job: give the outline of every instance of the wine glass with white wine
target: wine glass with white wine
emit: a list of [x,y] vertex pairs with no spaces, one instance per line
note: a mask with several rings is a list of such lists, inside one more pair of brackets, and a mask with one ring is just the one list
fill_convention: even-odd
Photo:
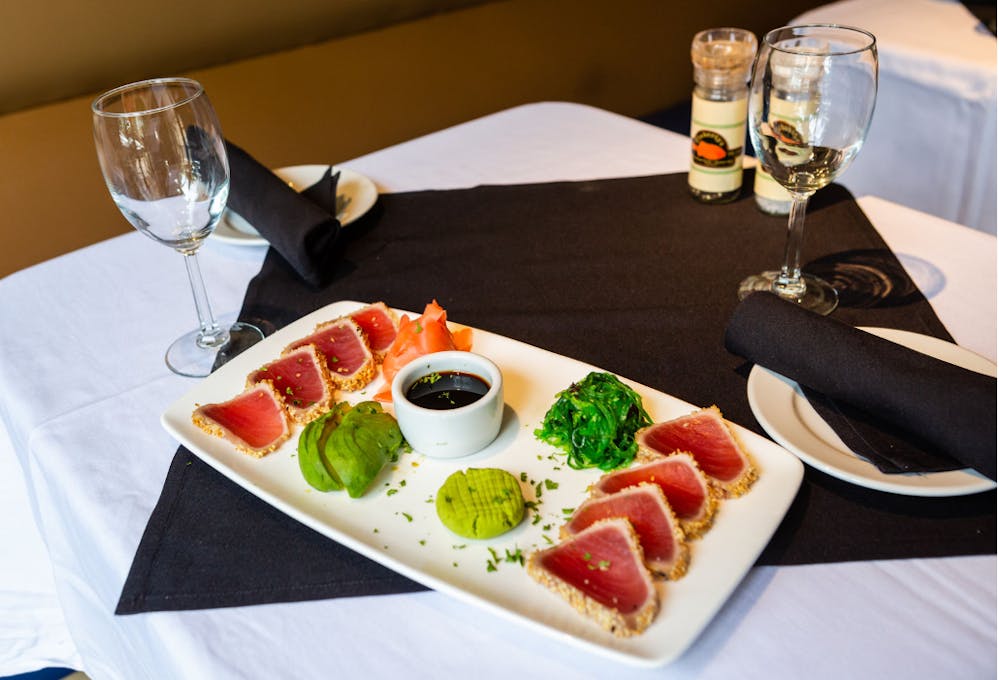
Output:
[[823,315],[837,307],[837,291],[826,281],[801,271],[800,258],[807,199],[844,172],[859,152],[867,134],[875,107],[878,73],[876,39],[871,33],[857,28],[833,25],[806,25],[778,28],[766,34],[754,63],[749,100],[749,129],[759,163],[793,196],[782,269],[747,277],[739,286],[740,299],[756,291],[769,291]]
[[176,340],[166,352],[166,365],[177,374],[194,377],[206,377],[215,367],[264,337],[259,329],[246,323],[222,323],[213,316],[196,255],[203,241],[213,232],[225,208],[229,190],[229,169],[222,133],[214,110],[201,84],[188,78],[161,78],[125,85],[99,96],[92,105],[94,139],[102,171],[111,197],[126,219],[140,232],[184,255],[200,327]]

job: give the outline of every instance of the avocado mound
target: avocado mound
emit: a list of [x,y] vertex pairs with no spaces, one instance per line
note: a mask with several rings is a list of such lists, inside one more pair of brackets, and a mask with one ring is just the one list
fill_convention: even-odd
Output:
[[453,532],[465,538],[484,539],[495,537],[512,529],[520,523],[524,514],[524,500],[519,483],[511,474],[501,469],[489,468],[480,469],[472,468],[465,471],[458,471],[450,475],[437,493],[436,502],[437,514],[444,525]]

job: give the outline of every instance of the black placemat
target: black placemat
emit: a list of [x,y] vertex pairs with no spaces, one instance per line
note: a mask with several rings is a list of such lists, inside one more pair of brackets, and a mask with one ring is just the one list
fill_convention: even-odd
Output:
[[[370,215],[343,231],[348,241],[331,283],[321,290],[308,288],[273,250],[248,289],[242,317],[280,326],[337,299],[382,300],[393,306],[417,311],[435,297],[456,321],[508,336],[602,367],[698,405],[718,404],[727,418],[761,433],[745,397],[748,365],[724,350],[723,335],[742,276],[779,264],[784,243],[785,221],[757,212],[750,194],[726,206],[704,206],[689,198],[685,174],[383,195]],[[419,588],[366,559],[345,569],[348,550],[279,514],[182,450],[178,452],[124,588],[119,614],[165,608],[200,608],[350,595],[352,581],[366,584],[361,593]],[[996,552],[996,492],[965,497],[932,499],[898,496],[852,486],[807,467],[803,487],[758,564],[789,564]],[[814,197],[806,223],[804,259],[849,289],[836,316],[854,325],[887,326],[948,338],[947,332],[897,262],[845,189],[833,185]],[[859,287],[851,264],[860,257],[868,273],[874,260],[893,272],[897,283],[874,294]],[[253,569],[251,582],[238,573]]]

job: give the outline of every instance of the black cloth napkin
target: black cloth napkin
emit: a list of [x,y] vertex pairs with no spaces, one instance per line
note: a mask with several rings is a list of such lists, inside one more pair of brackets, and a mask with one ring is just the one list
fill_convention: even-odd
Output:
[[[814,391],[810,400],[824,404],[823,415],[848,446],[886,472],[928,472],[971,467],[996,481],[997,445],[996,379],[941,361],[827,317],[823,317],[765,292],[749,296],[735,310],[726,329],[725,345],[732,352],[794,380]],[[908,433],[913,436],[900,438],[899,433]]]
[[[536,345],[604,368],[699,405],[717,404],[728,419],[761,433],[745,396],[748,363],[726,351],[723,332],[737,303],[736,289],[743,276],[775,266],[783,251],[786,221],[759,213],[752,198],[752,172],[745,177],[745,196],[727,205],[705,206],[690,199],[685,174],[382,195],[371,213],[344,232],[344,254],[336,262],[332,282],[320,290],[306,286],[285,260],[272,250],[249,287],[241,315],[244,320],[266,320],[278,327],[336,300],[384,301],[395,307],[416,310],[435,297],[454,320]],[[345,548],[288,519],[180,449],[138,550],[118,610],[123,613],[164,608],[193,608],[341,596],[382,569],[371,563],[344,568]],[[807,467],[803,486],[758,564],[783,564],[996,553],[996,493],[953,498],[912,498],[859,488]],[[836,278],[844,287],[838,318],[855,325],[889,326],[947,338],[947,332],[844,188],[831,185],[811,199],[804,254],[809,270]],[[874,262],[892,273],[893,285],[874,296],[860,289],[848,295],[855,270],[870,273]],[[378,585],[386,590],[420,587],[380,573]],[[239,575],[250,566],[257,572],[249,596]],[[289,582],[308,585],[290,593]]]
[[227,206],[254,227],[306,282],[313,286],[320,286],[328,281],[335,261],[339,254],[338,241],[340,225],[336,217],[336,193],[339,173],[332,174],[329,167],[318,182],[299,193],[238,146],[227,140],[226,145],[230,168],[230,191]]

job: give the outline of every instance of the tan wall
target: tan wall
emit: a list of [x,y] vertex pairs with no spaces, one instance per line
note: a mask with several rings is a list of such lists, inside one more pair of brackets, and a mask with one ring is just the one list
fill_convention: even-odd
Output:
[[[505,0],[476,6],[284,52],[189,72],[205,85],[219,113],[225,134],[272,167],[313,162],[334,163],[481,115],[526,102],[548,100],[578,101],[636,117],[685,100],[690,96],[689,38],[699,29],[722,25],[743,26],[760,34],[784,22],[817,2],[758,3],[730,2],[689,4],[647,0]],[[105,191],[92,145],[88,95],[0,117],[0,155],[6,176],[0,187],[0,276],[56,255],[130,230]]]
[[5,0],[0,3],[0,36],[0,114],[107,89],[117,84],[196,69],[337,38],[436,13],[490,1],[486,0],[172,0],[163,3],[144,0]]

